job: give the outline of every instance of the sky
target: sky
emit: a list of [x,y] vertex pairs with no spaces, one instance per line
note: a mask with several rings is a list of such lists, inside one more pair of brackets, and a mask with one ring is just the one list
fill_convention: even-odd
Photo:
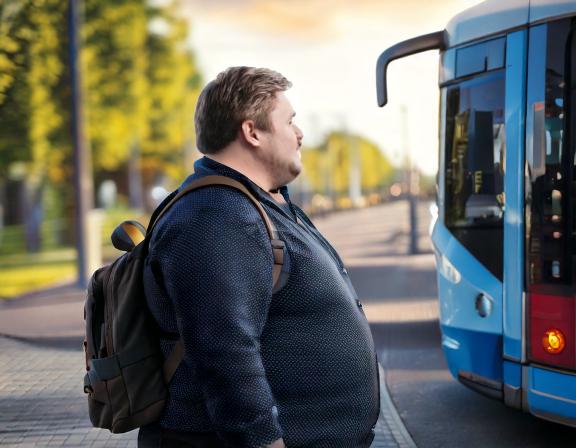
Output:
[[479,0],[182,0],[182,12],[191,23],[190,44],[196,53],[199,66],[207,82],[229,66],[242,65],[268,67],[280,72],[294,84],[287,94],[297,112],[296,121],[304,132],[304,146],[318,144],[327,133],[337,128],[364,136],[375,142],[396,165],[404,163],[408,154],[424,174],[435,174],[437,169],[438,147],[438,51],[431,51],[390,63],[388,71],[389,104],[383,108],[378,107],[376,101],[375,72],[376,60],[382,51],[400,41],[443,29],[455,14],[477,4]]

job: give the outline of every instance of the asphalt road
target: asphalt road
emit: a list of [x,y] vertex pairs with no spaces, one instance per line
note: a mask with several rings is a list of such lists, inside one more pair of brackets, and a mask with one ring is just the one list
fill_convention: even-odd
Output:
[[440,345],[434,264],[430,241],[427,236],[430,217],[428,204],[421,204],[419,209],[420,255],[406,256],[408,245],[408,211],[406,203],[398,202],[368,209],[340,213],[325,219],[316,220],[317,225],[343,256],[371,324],[380,360],[386,371],[386,378],[393,401],[405,425],[418,447],[464,447],[468,448],[501,447],[576,447],[576,429],[547,422],[506,407],[501,403],[479,395],[467,389],[452,378],[445,363]]

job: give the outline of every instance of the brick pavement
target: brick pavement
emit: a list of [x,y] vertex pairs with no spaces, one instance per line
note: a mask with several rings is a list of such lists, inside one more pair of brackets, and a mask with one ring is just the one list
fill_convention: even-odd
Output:
[[86,400],[83,390],[83,354],[81,350],[68,350],[36,346],[22,341],[0,337],[0,446],[15,447],[44,447],[55,446],[78,447],[136,447],[136,432],[117,435],[91,427],[87,414]]
[[[49,291],[35,293],[0,306],[0,333],[36,339],[36,344],[0,336],[0,447],[39,447],[56,446],[79,447],[136,447],[136,432],[117,435],[91,427],[87,414],[86,399],[83,392],[83,355],[79,343],[82,330],[81,312],[84,293],[67,284]],[[357,264],[366,264],[365,255],[377,256],[370,262],[384,265],[391,261],[381,255],[394,256],[393,264],[403,271],[403,265],[426,264],[430,262],[426,257],[410,257],[410,261],[397,257],[405,252],[406,234],[396,232],[398,224],[395,220],[380,220],[377,208],[340,214],[339,219],[318,220],[317,223],[336,245],[352,268]],[[371,448],[413,448],[415,445],[397,413],[383,381],[386,375],[381,371],[381,415],[376,428],[378,433]],[[389,304],[367,303],[365,307],[367,316],[371,322],[385,322],[392,318],[414,319],[416,315],[435,313],[431,309],[432,299],[410,304],[400,300]],[[340,242],[341,228],[351,229],[350,220],[366,223],[358,234],[348,231]],[[404,215],[401,203],[385,206],[390,216]],[[387,235],[395,236],[384,243],[386,253],[368,254],[382,243],[381,239]]]
[[[88,419],[86,399],[82,389],[82,380],[84,372],[82,351],[40,346],[23,341],[0,336],[0,447],[46,447],[55,446],[78,447],[136,447],[136,431],[124,434],[112,434],[106,430],[92,428]],[[415,446],[404,428],[389,397],[385,385],[382,389],[381,417],[377,425],[377,434],[372,448],[409,448]],[[382,371],[381,378],[385,378]]]

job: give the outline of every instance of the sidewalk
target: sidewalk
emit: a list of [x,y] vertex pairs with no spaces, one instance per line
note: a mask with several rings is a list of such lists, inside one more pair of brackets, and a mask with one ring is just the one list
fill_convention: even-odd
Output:
[[0,301],[0,336],[9,336],[15,338],[20,338],[50,345],[70,347],[74,346],[80,348],[83,339],[84,329],[83,311],[85,296],[85,291],[72,284],[67,284],[40,291],[35,292],[13,299]]
[[[40,447],[55,446],[78,447],[137,447],[137,430],[124,434],[112,434],[106,430],[92,428],[88,418],[86,399],[82,389],[84,370],[84,361],[81,346],[84,332],[83,309],[85,292],[71,285],[65,285],[28,295],[0,304],[0,447]],[[390,398],[385,384],[381,382],[381,413],[376,429],[377,433],[372,448],[415,447],[399,417]],[[381,370],[380,376],[382,380],[386,377]]]

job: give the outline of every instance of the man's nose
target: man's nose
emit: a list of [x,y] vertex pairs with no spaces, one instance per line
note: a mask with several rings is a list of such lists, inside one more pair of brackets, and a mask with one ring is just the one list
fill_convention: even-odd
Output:
[[297,138],[300,144],[303,139],[303,133],[301,129],[297,126],[296,127],[296,132]]

